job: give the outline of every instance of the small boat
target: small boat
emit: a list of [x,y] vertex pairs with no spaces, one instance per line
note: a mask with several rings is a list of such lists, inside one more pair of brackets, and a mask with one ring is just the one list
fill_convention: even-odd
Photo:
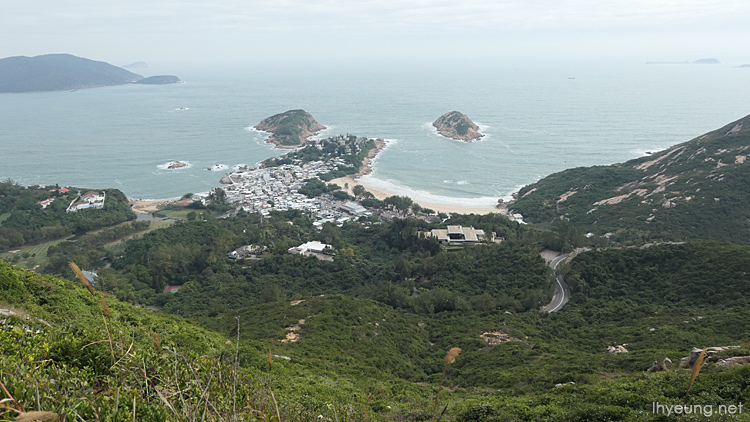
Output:
[[178,111],[189,110],[189,108],[185,107],[180,107],[174,110]]

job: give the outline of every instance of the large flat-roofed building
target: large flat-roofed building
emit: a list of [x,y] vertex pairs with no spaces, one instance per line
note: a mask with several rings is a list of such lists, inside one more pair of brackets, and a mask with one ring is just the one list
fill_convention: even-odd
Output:
[[288,248],[288,253],[293,254],[298,254],[306,256],[313,256],[320,260],[332,261],[335,253],[335,248],[331,245],[326,244],[316,241],[312,241],[303,244],[297,247]]
[[448,245],[455,244],[453,245],[468,243],[481,243],[487,236],[489,241],[494,241],[495,234],[493,231],[488,235],[485,234],[484,230],[471,227],[465,227],[458,225],[449,226],[445,229],[433,229],[428,234],[433,237],[437,238],[440,244]]

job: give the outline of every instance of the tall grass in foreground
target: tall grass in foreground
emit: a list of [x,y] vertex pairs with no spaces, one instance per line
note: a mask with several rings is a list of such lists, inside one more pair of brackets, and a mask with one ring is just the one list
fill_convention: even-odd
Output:
[[457,356],[461,353],[461,349],[457,347],[453,347],[446,353],[445,360],[444,369],[440,380],[439,387],[435,400],[433,412],[432,421],[435,421],[436,414],[439,400],[440,392],[442,389],[444,379],[447,369],[448,365],[454,362]]

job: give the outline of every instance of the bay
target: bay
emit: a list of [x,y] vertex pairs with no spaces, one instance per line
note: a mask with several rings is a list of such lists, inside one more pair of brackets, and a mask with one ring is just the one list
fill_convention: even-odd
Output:
[[[413,62],[303,63],[291,61],[283,63],[252,63],[228,66],[204,64],[148,69],[154,73],[175,73],[186,83],[160,86],[130,85],[61,92],[0,95],[0,177],[24,184],[53,184],[120,189],[134,198],[163,198],[210,190],[229,168],[241,164],[255,165],[264,159],[284,153],[263,142],[265,135],[249,129],[263,118],[291,109],[303,108],[329,128],[318,136],[350,133],[388,139],[389,147],[379,155],[367,182],[395,194],[404,194],[426,202],[486,206],[549,174],[571,167],[609,164],[634,158],[698,136],[750,113],[750,70],[726,65],[646,65],[638,63],[591,63],[501,62],[464,64]],[[430,125],[438,116],[457,109],[477,122],[486,136],[479,141],[466,143],[440,137]],[[190,168],[166,170],[165,164],[174,160],[189,162]],[[225,164],[227,170],[207,171],[215,164]]]

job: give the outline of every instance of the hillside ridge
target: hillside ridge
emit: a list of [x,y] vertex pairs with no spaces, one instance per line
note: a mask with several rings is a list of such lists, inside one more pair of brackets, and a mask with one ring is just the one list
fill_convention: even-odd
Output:
[[142,76],[102,61],[96,61],[67,54],[48,54],[33,57],[17,56],[0,59],[0,93],[13,93],[69,90],[118,85],[136,82],[144,78]]
[[526,221],[534,223],[548,223],[563,219],[575,224],[587,226],[591,231],[602,234],[608,231],[628,230],[648,233],[647,237],[659,237],[670,240],[702,238],[742,243],[750,243],[750,210],[747,206],[747,187],[750,182],[750,115],[717,129],[654,154],[614,165],[575,168],[553,174],[520,190],[516,201],[510,205],[511,211],[523,214]]

